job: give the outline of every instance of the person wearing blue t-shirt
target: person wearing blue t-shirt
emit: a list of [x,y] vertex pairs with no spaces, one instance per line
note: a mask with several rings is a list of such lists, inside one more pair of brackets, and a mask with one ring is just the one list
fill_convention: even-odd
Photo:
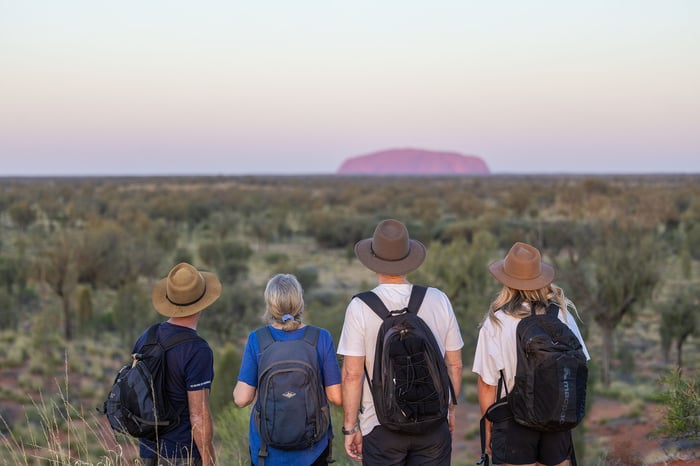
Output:
[[[182,466],[214,466],[216,462],[213,441],[213,425],[209,402],[209,394],[214,375],[212,350],[204,338],[179,344],[166,352],[165,391],[172,406],[184,406],[178,427],[159,436],[157,442],[142,439],[138,442],[143,466]],[[197,324],[203,310],[220,298],[222,286],[215,274],[199,271],[190,264],[180,263],[171,269],[167,277],[157,282],[152,292],[152,303],[156,311],[169,319],[158,326],[157,339],[161,342],[178,333],[197,334]],[[134,345],[133,352],[138,353],[146,340],[145,331]]]
[[[305,330],[301,317],[304,309],[303,290],[295,276],[288,274],[277,274],[269,280],[264,293],[266,307],[265,318],[269,323],[268,327],[274,340],[279,341],[299,340],[303,337]],[[261,354],[260,346],[255,330],[248,337],[239,373],[233,393],[234,403],[240,407],[249,406],[256,398],[259,374],[258,365]],[[337,361],[333,339],[327,330],[321,328],[316,348],[320,370],[319,379],[323,384],[328,401],[338,406],[342,405],[341,376],[340,369]],[[282,450],[267,446],[268,455],[264,460],[265,466],[288,466],[292,465],[315,466],[327,465],[330,451],[331,427],[322,439],[310,447],[302,450]],[[252,414],[249,424],[249,443],[251,463],[256,466],[260,463],[258,455],[262,442],[261,437]]]

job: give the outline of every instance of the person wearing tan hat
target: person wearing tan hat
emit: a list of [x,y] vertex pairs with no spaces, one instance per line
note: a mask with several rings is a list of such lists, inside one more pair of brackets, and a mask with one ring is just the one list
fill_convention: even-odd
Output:
[[[166,351],[166,363],[165,390],[173,406],[185,406],[180,417],[180,426],[162,435],[157,442],[141,439],[139,443],[143,466],[163,465],[168,466],[215,466],[215,453],[213,443],[213,425],[209,402],[209,394],[213,377],[213,353],[207,342],[200,337],[195,341],[184,342]],[[215,274],[198,270],[188,263],[180,263],[173,267],[167,276],[155,284],[152,294],[152,304],[156,311],[169,319],[160,324],[158,330],[158,342],[180,333],[197,334],[197,324],[204,310],[216,301],[221,295],[222,285]],[[145,342],[145,331],[134,345],[133,353],[138,353]]]
[[[344,357],[342,371],[342,392],[344,416],[345,451],[351,458],[366,465],[449,465],[451,458],[452,432],[454,428],[454,405],[450,405],[450,411],[443,425],[433,431],[417,434],[407,434],[391,431],[380,424],[377,418],[370,388],[363,374],[373,372],[377,335],[383,320],[363,301],[355,296],[348,305],[337,352]],[[426,257],[426,248],[421,242],[410,238],[404,223],[394,219],[386,219],[377,224],[372,237],[359,241],[354,247],[355,255],[364,266],[376,274],[378,285],[372,290],[389,310],[406,308],[413,287],[406,276],[420,267]],[[429,287],[418,313],[432,331],[445,358],[450,379],[457,396],[460,390],[462,366],[461,350],[463,342],[450,300],[441,290]]]
[[[564,294],[563,290],[552,282],[556,273],[552,266],[542,261],[540,250],[528,244],[517,241],[511,248],[504,259],[495,261],[488,266],[488,270],[503,286],[491,305],[481,325],[474,357],[473,370],[478,376],[477,386],[481,415],[496,401],[498,381],[502,370],[509,393],[513,389],[517,363],[516,329],[520,320],[531,315],[534,308],[536,314],[544,314],[549,304],[554,303],[559,307],[559,319],[567,325],[580,341],[586,360],[590,357],[574,317],[569,309],[577,313],[575,306]],[[570,432],[539,432],[506,420],[507,425],[499,426],[498,431],[491,432],[491,423],[487,421],[486,434],[486,453],[491,455],[495,464],[525,464],[568,465],[572,449]],[[501,447],[508,438],[508,448]]]

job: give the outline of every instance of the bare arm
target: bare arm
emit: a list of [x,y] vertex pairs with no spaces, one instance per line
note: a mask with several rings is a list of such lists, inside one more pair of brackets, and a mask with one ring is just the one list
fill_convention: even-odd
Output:
[[[462,360],[461,350],[445,351],[445,359],[449,376],[455,392],[455,396],[458,398],[461,390],[462,374],[463,365]],[[449,407],[449,423],[450,431],[454,433],[455,425],[455,405],[452,403]]]
[[233,395],[234,403],[239,407],[243,407],[247,406],[253,402],[255,398],[256,392],[256,387],[251,386],[244,382],[238,381],[235,386],[233,391]]
[[[477,383],[477,392],[481,416],[483,416],[486,411],[496,400],[496,395],[497,387],[492,385],[486,384],[479,375]],[[491,454],[491,425],[490,421],[486,420],[486,452]]]
[[209,402],[209,389],[190,391],[187,392],[188,397],[190,421],[192,428],[192,436],[201,456],[203,466],[215,466],[216,463],[215,452],[213,444],[213,425]]
[[325,387],[326,396],[330,402],[338,406],[342,406],[342,391],[341,384],[338,384]]
[[[359,422],[358,418],[361,401],[365,356],[345,356],[342,371],[342,401],[344,416],[344,420],[343,427],[349,431],[355,428]],[[362,434],[359,430],[351,435],[345,435],[345,449],[347,454],[355,461],[362,461]]]

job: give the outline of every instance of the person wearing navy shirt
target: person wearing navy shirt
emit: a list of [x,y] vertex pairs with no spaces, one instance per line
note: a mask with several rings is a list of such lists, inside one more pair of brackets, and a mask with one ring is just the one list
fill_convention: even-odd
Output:
[[[139,451],[143,466],[214,466],[216,462],[213,441],[213,425],[209,402],[209,394],[214,375],[213,366],[213,353],[207,342],[201,338],[195,341],[187,341],[167,350],[166,357],[165,391],[173,406],[184,406],[178,427],[160,436],[156,442],[143,439],[139,440]],[[157,312],[169,319],[159,325],[157,333],[158,342],[179,333],[197,334],[197,327],[202,311],[218,299],[221,294],[221,284],[215,274],[198,270],[190,264],[180,263],[171,269],[167,277],[157,282],[153,289],[152,302]],[[134,345],[134,353],[138,353],[146,338],[145,331]]]
[[[278,274],[270,279],[264,293],[266,305],[265,319],[269,322],[268,326],[274,340],[279,341],[297,340],[302,338],[305,331],[301,317],[304,309],[303,290],[295,276],[290,274]],[[261,353],[260,346],[254,330],[248,337],[237,381],[233,393],[234,403],[241,408],[247,406],[255,400],[257,392],[258,376],[258,363]],[[341,376],[331,333],[321,328],[316,349],[321,373],[319,378],[323,383],[328,400],[338,406],[342,405]],[[325,436],[311,447],[303,450],[282,450],[267,446],[268,454],[264,461],[265,466],[276,466],[309,465],[316,466],[327,465],[331,428]],[[258,454],[262,441],[252,413],[249,428],[249,446],[252,465],[258,466]]]

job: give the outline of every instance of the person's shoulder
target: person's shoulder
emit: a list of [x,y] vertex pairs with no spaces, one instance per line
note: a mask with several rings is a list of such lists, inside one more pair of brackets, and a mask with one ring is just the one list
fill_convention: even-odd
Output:
[[449,298],[445,292],[438,288],[430,286],[426,286],[427,289],[425,299],[430,300],[434,302],[436,301],[440,303],[446,307],[451,306],[451,302]]
[[317,327],[319,330],[319,338],[331,340],[332,342],[333,338],[331,334],[330,331],[322,327]]

